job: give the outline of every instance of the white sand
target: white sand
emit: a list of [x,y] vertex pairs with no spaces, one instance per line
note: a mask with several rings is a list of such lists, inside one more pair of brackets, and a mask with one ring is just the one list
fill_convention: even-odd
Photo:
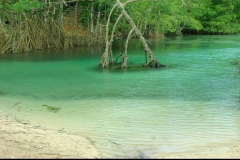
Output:
[[234,145],[227,145],[227,144],[223,146],[210,147],[206,149],[202,149],[197,151],[190,152],[178,153],[171,153],[158,156],[158,158],[200,158],[204,159],[211,158],[240,158],[240,148],[238,144],[238,146]]
[[6,114],[0,116],[0,158],[101,158],[101,154],[91,142],[89,139],[83,137],[83,136],[76,133],[72,133],[60,131],[55,131],[47,129],[41,126],[32,126],[27,122],[20,121]]
[[[62,131],[60,130],[56,131],[48,129],[43,126],[33,126],[27,122],[22,121],[15,118],[7,114],[0,114],[0,158],[91,158],[95,159],[98,158],[102,158],[102,154],[94,145],[89,138],[85,137],[78,133],[73,133],[66,131]],[[195,151],[189,152],[169,153],[161,154],[160,152],[158,158],[240,158],[240,145],[235,145],[238,143],[234,144],[224,144],[220,146],[210,146],[207,148],[198,148],[200,149]],[[151,158],[156,158],[154,157],[148,157]]]

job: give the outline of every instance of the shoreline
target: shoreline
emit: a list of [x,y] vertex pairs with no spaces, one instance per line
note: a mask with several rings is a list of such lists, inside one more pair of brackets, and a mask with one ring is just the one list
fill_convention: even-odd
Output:
[[101,158],[101,152],[93,145],[91,141],[82,135],[81,134],[73,133],[61,130],[56,131],[48,129],[42,126],[33,126],[27,122],[22,121],[22,122],[13,117],[8,114],[2,114],[1,112],[0,119],[0,158],[21,158],[19,159],[28,158],[51,158],[55,159],[64,158]]
[[208,147],[204,149],[199,149],[198,151],[182,152],[178,152],[163,154],[157,157],[158,158],[192,158],[201,158],[205,159],[212,158],[217,158],[215,159],[221,158],[225,159],[226,158],[239,158],[240,156],[240,146],[238,145],[230,144],[227,144],[223,145],[211,147]]
[[[50,129],[40,125],[32,125],[27,121],[25,121],[18,119],[12,115],[5,112],[0,112],[0,158],[18,158],[22,159],[27,158],[51,158],[55,159],[66,158],[87,158],[94,159],[103,158],[101,153],[88,137],[86,137],[82,134],[61,129],[62,130],[56,130]],[[167,158],[240,158],[240,141],[236,141],[236,144],[228,144],[224,143],[220,144],[213,144],[207,147],[198,147],[195,151],[179,152],[161,153],[157,154],[155,158],[164,159]],[[142,154],[142,157],[149,158],[153,158],[155,157],[148,157]]]
[[[96,159],[101,158],[101,152],[92,144],[91,140],[81,134],[73,133],[61,130],[56,131],[48,129],[42,126],[33,126],[27,122],[21,121],[8,114],[1,113],[0,118],[0,145],[0,158],[51,158],[55,159],[66,158],[87,158]],[[240,146],[235,144],[223,144],[220,146],[214,146],[202,149],[200,147],[198,151],[184,152],[167,153],[159,154],[158,158],[221,158],[240,158]],[[147,158],[153,158],[152,156]]]

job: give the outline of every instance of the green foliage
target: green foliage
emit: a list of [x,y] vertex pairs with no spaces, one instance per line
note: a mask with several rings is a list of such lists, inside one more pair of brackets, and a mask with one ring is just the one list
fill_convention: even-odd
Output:
[[[134,22],[142,21],[139,23],[143,23],[148,32],[163,33],[161,34],[170,33],[175,33],[182,30],[184,28],[189,28],[193,29],[198,30],[202,28],[202,26],[199,21],[194,18],[189,11],[188,7],[189,7],[190,3],[190,1],[187,5],[187,6],[183,5],[182,1],[176,0],[141,0],[140,2],[129,5],[131,7],[126,7],[129,14],[130,13],[131,13],[131,17],[136,21]],[[194,4],[192,1],[190,5]]]
[[[206,33],[214,34],[218,33],[225,34],[234,34],[240,32],[239,22],[240,24],[240,10],[236,8],[240,8],[240,0],[172,0],[140,0],[135,2],[127,4],[125,8],[128,13],[141,30],[143,33],[176,34],[181,34],[182,31],[189,30],[200,31]],[[94,20],[96,20],[97,14],[99,11],[101,14],[100,24],[105,24],[109,13],[112,7],[115,4],[115,0],[111,1],[105,0],[96,0],[93,5],[94,5]],[[121,32],[126,34],[130,31],[130,27],[127,21],[123,18],[118,25],[115,32]],[[81,22],[88,25],[90,17],[90,6],[87,6],[88,9],[83,12],[81,18]],[[113,13],[111,17],[110,32],[120,12],[117,8]],[[125,2],[127,0],[121,0],[121,2]]]
[[0,1],[0,10],[9,10],[11,6],[10,3],[9,3],[5,1]]
[[199,20],[203,26],[203,30],[204,32],[216,34],[216,33],[221,34],[233,34],[238,33],[240,32],[239,25],[240,11],[239,13],[240,1],[238,0],[203,0],[199,2],[199,7],[196,7],[192,12],[195,18]]
[[[91,8],[93,4],[93,8],[94,12],[92,13],[93,15],[94,21],[96,21],[97,15],[99,11],[101,13],[100,18],[100,23],[105,23],[112,7],[114,3],[114,1],[104,0],[95,0],[95,2],[94,3],[82,2],[81,1],[81,6],[85,9],[82,12],[80,20],[83,25],[87,26],[90,20],[91,16]],[[117,14],[113,14],[112,18],[117,18]]]
[[17,11],[22,11],[27,12],[33,9],[41,8],[43,5],[42,3],[37,0],[19,0],[18,2],[13,4],[11,8],[12,10]]
[[19,12],[23,11],[24,12],[28,12],[33,9],[37,9],[42,7],[44,6],[43,3],[42,3],[38,0],[17,0],[15,1],[1,1],[0,4],[0,9],[5,10],[10,10]]
[[[139,0],[135,2],[125,5],[126,10],[140,30],[145,34],[157,33],[162,34],[179,34],[183,31],[189,30],[200,31],[204,33],[217,34],[235,34],[240,32],[240,0]],[[115,0],[96,0],[92,3],[80,1],[79,6],[82,7],[80,20],[82,25],[88,28],[92,17],[95,26],[97,23],[98,12],[100,16],[99,24],[105,25],[110,11],[115,3]],[[27,12],[44,7],[44,0],[0,0],[0,10],[11,10],[17,12]],[[126,19],[122,17],[116,29],[116,32],[120,32],[126,34],[130,31],[131,27]],[[120,12],[120,10],[116,8],[112,14],[110,22],[110,32]],[[59,10],[56,10],[54,17],[58,17]],[[52,2],[59,2],[59,0],[49,0]],[[93,6],[93,12],[90,10]],[[124,2],[128,0],[120,0]]]

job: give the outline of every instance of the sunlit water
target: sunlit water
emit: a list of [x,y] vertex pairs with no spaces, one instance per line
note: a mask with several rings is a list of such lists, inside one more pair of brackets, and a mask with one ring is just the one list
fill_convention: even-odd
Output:
[[[157,59],[168,67],[157,69],[143,69],[138,67],[146,60],[141,43],[137,40],[130,41],[129,52],[129,69],[113,69],[103,70],[98,68],[101,52],[89,49],[81,49],[53,52],[38,52],[0,56],[0,114],[9,113],[20,119],[28,120],[32,124],[39,124],[53,129],[77,132],[89,137],[99,150],[103,153],[103,157],[137,157],[141,158],[145,156],[153,158],[165,153],[174,152],[189,151],[204,147],[228,143],[240,143],[240,76],[238,68],[235,64],[240,58],[240,36],[191,36],[179,38],[167,38],[157,41],[152,41],[150,46]],[[124,41],[116,41],[114,47],[114,54],[120,53]],[[47,106],[60,108],[58,112],[49,111]]]

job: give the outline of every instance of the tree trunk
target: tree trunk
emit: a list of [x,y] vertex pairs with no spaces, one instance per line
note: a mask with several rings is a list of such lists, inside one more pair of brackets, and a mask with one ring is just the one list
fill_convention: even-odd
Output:
[[127,51],[129,39],[131,39],[132,33],[134,30],[133,29],[131,30],[130,31],[128,35],[125,43],[124,50],[122,54],[122,68],[126,68],[127,66],[128,60]]
[[[96,33],[99,29],[100,25],[100,15],[101,13],[100,8],[100,4],[98,4],[98,11],[96,24],[95,31]],[[99,33],[98,32],[98,34],[99,34]]]
[[78,6],[78,0],[75,5],[74,18],[74,27],[78,26],[77,25],[77,20]]
[[94,10],[93,11],[94,7],[93,9],[93,2],[91,6],[90,20],[90,30],[93,35],[94,31],[94,27],[93,20],[94,22],[93,18],[93,14]]
[[[122,16],[124,16],[132,27],[132,29],[129,34],[125,45],[129,44],[128,43],[129,38],[130,38],[133,31],[135,31],[136,35],[138,36],[142,43],[145,51],[145,53],[147,53],[150,59],[150,60],[146,62],[143,66],[148,67],[148,66],[153,67],[157,67],[166,66],[158,62],[158,61],[150,49],[145,39],[138,28],[137,27],[134,22],[128,14],[125,9],[124,6],[129,3],[137,1],[138,0],[129,0],[124,3],[121,3],[120,0],[116,0],[116,2],[115,4],[112,8],[109,14],[106,26],[106,43],[105,50],[103,54],[99,63],[99,65],[101,65],[104,67],[108,67],[111,61],[110,62],[110,57],[113,57],[112,53],[112,49],[111,47],[113,39],[112,39],[114,32],[114,31],[119,20]],[[113,11],[117,6],[121,11],[121,12],[117,20],[114,25],[114,29],[113,29],[111,38],[109,41],[109,29],[110,17]],[[126,52],[127,47],[125,46],[124,56],[122,52],[122,56],[123,60],[122,63],[123,63],[122,67],[127,67],[127,60],[128,60]]]
[[[105,50],[102,56],[101,57],[101,61],[100,59],[99,65],[102,65],[102,67],[108,67],[110,63],[113,63],[113,58],[111,54],[110,53],[112,52],[109,52],[109,48],[110,44],[109,39],[109,28],[110,18],[113,11],[117,6],[116,3],[112,8],[108,16],[108,18],[106,26],[106,36],[105,40],[106,38]],[[112,57],[112,61],[110,58]]]
[[[47,25],[47,16],[46,15],[48,14],[49,10],[48,8],[48,10],[44,11],[43,15],[44,19],[44,21]],[[47,4],[47,0],[45,0],[44,3],[45,6]]]
[[60,4],[59,8],[60,6],[59,17],[59,22],[62,26],[63,24],[63,5],[66,5],[67,6],[66,2],[63,0],[59,0]]
[[123,15],[127,20],[131,26],[132,28],[140,39],[143,45],[144,49],[148,55],[149,55],[150,59],[147,63],[144,64],[144,66],[159,67],[164,66],[164,65],[157,61],[156,57],[154,55],[150,49],[145,39],[142,35],[140,31],[135,24],[124,8],[124,5],[118,0],[116,0],[116,3],[120,10],[121,10],[121,14],[123,14]]

